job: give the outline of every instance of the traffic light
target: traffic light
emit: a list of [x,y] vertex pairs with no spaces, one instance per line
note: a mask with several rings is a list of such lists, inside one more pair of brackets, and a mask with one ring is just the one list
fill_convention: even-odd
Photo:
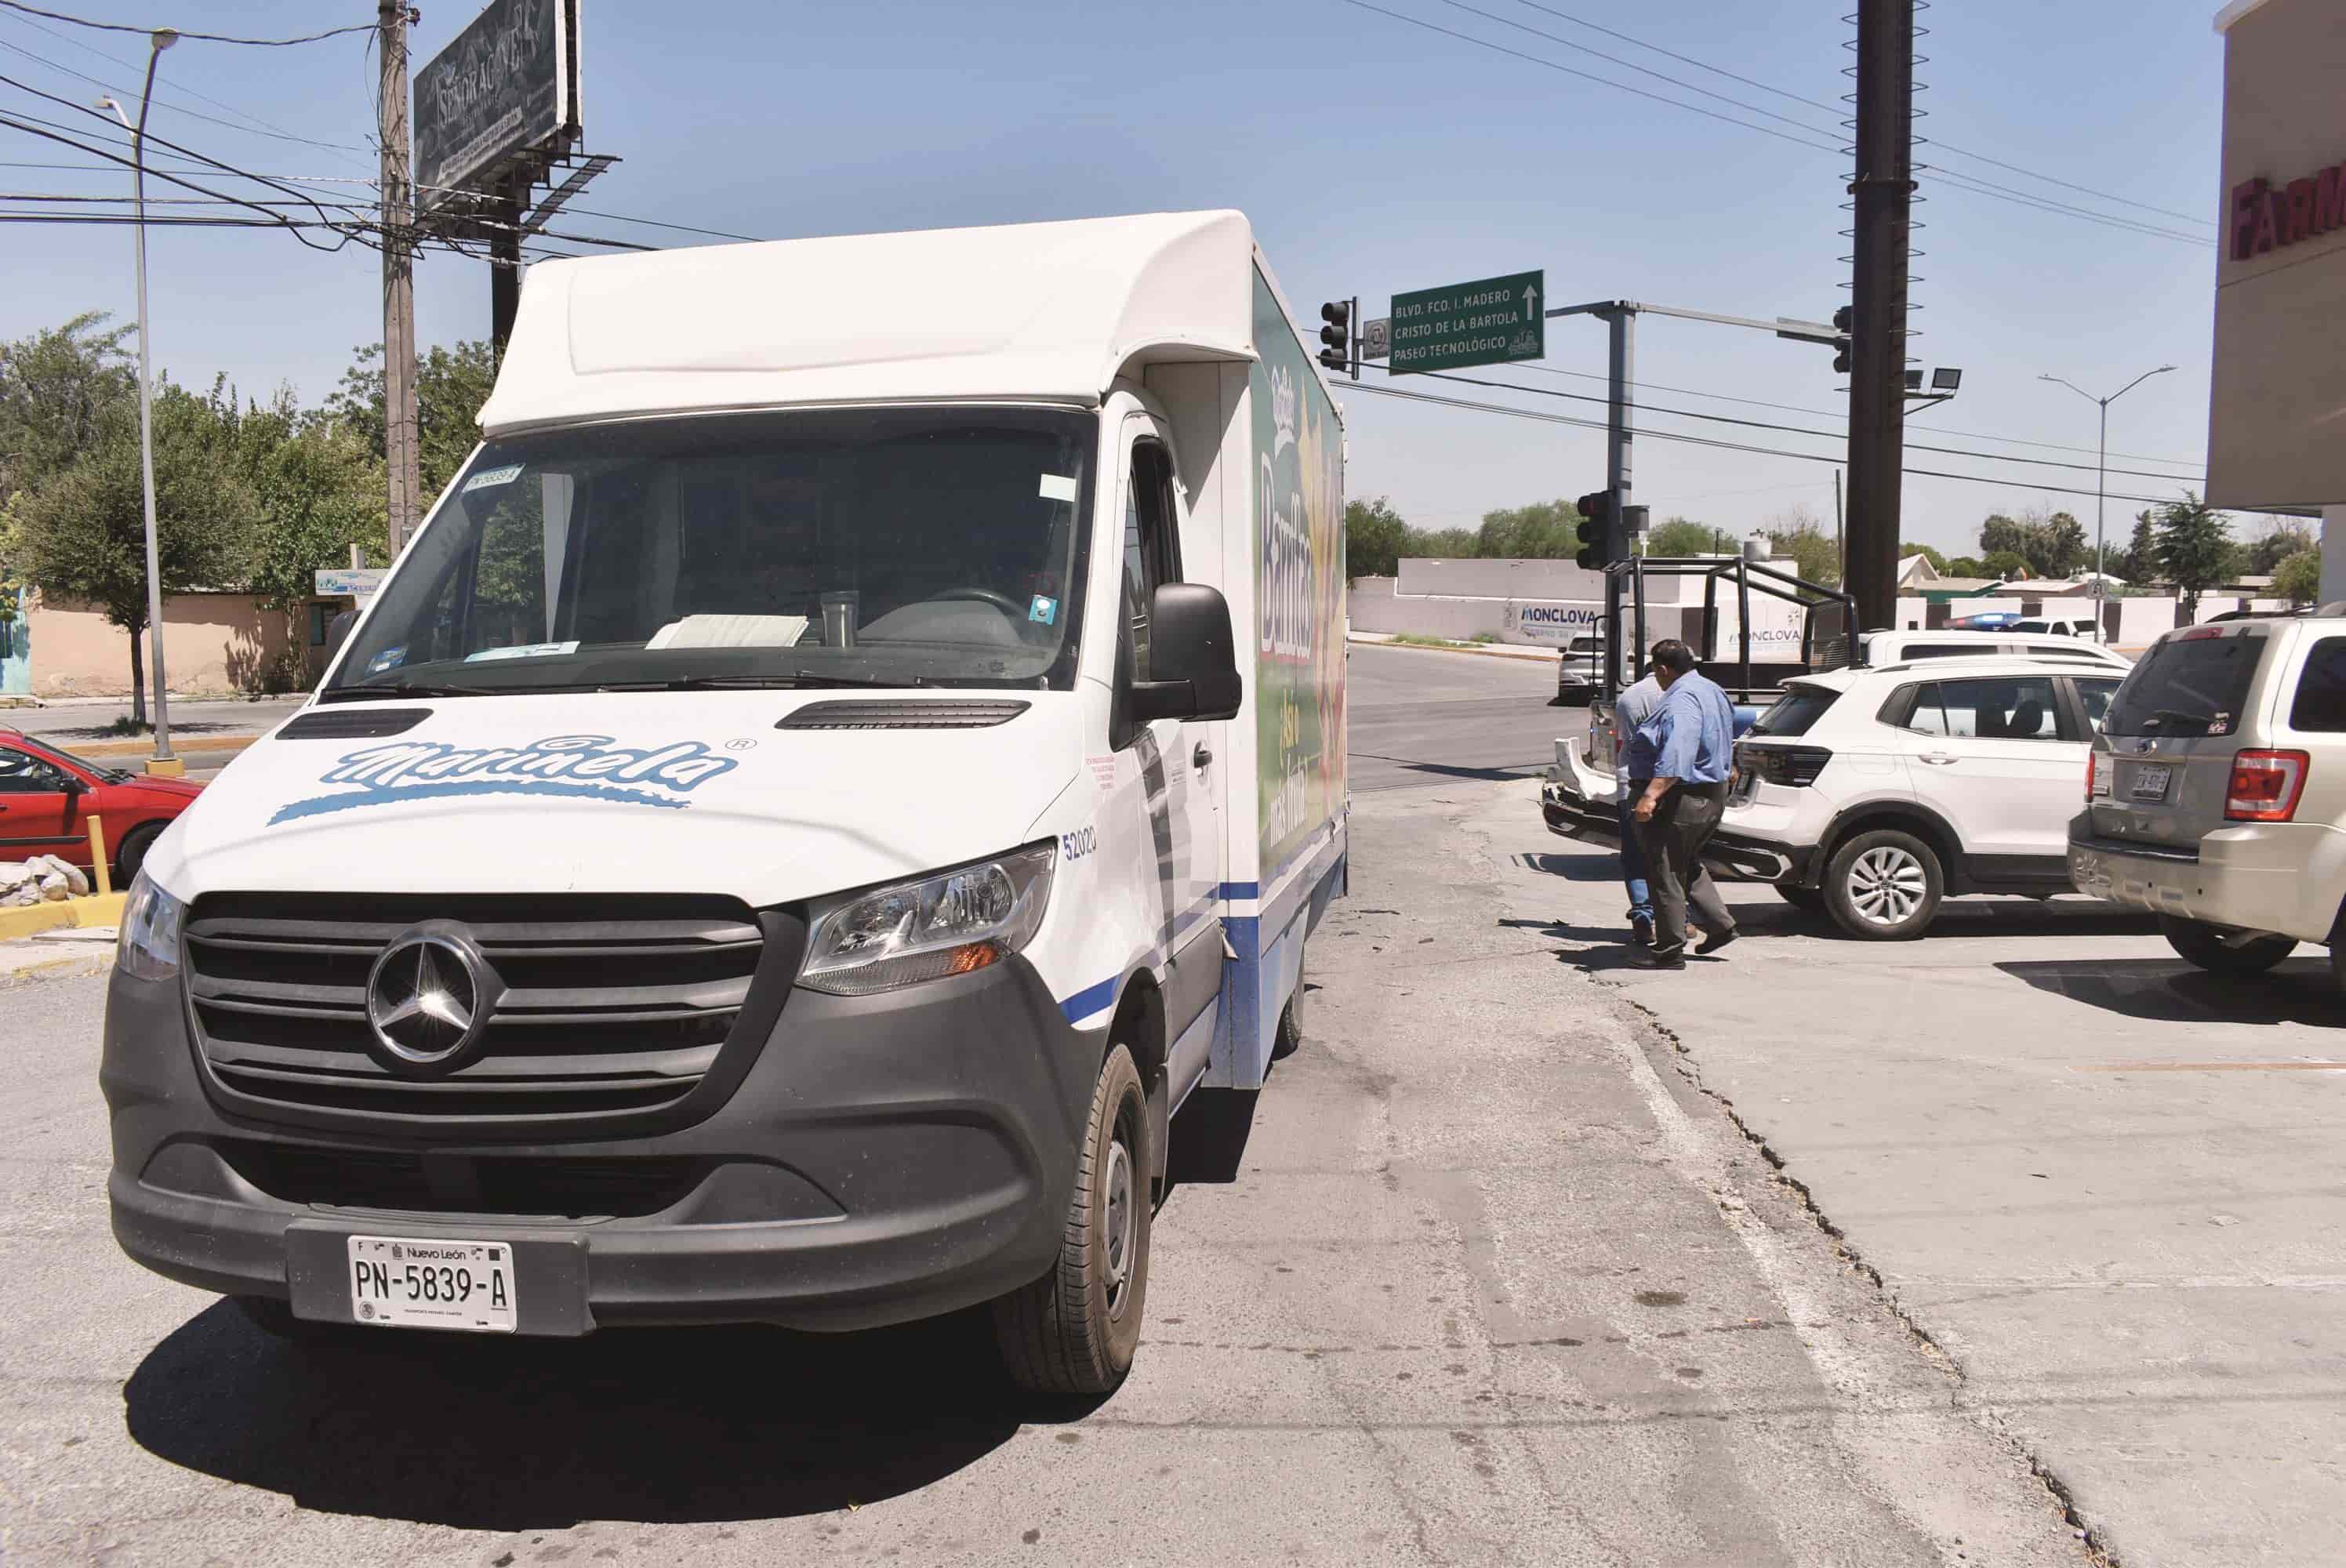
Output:
[[1324,368],[1338,372],[1352,372],[1352,338],[1351,334],[1352,309],[1349,301],[1331,301],[1322,304],[1321,312],[1324,323],[1319,334],[1324,346],[1317,357]]
[[1835,372],[1848,374],[1851,369],[1850,335],[1853,330],[1853,308],[1845,306],[1835,311],[1832,325],[1842,337],[1834,363]]
[[1602,571],[1622,555],[1616,525],[1617,518],[1613,494],[1609,490],[1587,494],[1580,497],[1576,507],[1584,521],[1578,525],[1577,535],[1581,546],[1576,557],[1576,565],[1586,570]]

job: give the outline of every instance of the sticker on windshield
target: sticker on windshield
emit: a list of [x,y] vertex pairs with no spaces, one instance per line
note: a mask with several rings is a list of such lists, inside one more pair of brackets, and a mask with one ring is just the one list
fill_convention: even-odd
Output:
[[1073,504],[1077,498],[1077,483],[1075,477],[1045,473],[1040,475],[1039,493],[1042,498]]
[[386,649],[370,661],[364,672],[371,675],[384,672],[403,663],[407,650],[404,644]]
[[515,463],[492,469],[483,470],[469,477],[463,487],[463,494],[468,494],[476,490],[504,485],[513,482],[523,473],[524,463]]
[[1055,624],[1057,612],[1057,601],[1053,597],[1038,595],[1032,597],[1029,615],[1030,621],[1048,626]]
[[464,662],[467,664],[523,658],[566,656],[576,652],[580,644],[576,640],[563,642],[517,646],[486,649],[467,656]]
[[464,748],[436,742],[404,740],[347,753],[320,777],[319,783],[342,787],[333,792],[286,803],[271,815],[270,824],[377,805],[485,795],[531,796],[684,809],[692,803],[686,797],[702,785],[734,770],[740,763],[695,739],[622,745],[605,734],[556,735],[521,746]]

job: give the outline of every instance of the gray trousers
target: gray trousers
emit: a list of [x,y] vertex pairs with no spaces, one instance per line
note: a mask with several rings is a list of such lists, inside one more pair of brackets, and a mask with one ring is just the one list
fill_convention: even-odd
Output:
[[[1654,951],[1666,956],[1682,953],[1687,944],[1688,905],[1691,902],[1706,932],[1720,933],[1733,929],[1735,923],[1698,855],[1720,824],[1728,787],[1723,783],[1702,785],[1678,784],[1660,799],[1651,820],[1638,826],[1647,861],[1656,917]],[[1632,786],[1642,792],[1644,781]]]

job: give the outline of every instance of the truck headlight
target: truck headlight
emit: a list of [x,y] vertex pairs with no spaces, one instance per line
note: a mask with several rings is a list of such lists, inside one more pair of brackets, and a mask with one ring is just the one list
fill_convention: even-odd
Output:
[[1022,950],[1040,925],[1049,892],[1056,848],[1046,844],[920,879],[816,902],[800,984],[839,995],[864,995],[984,969]]
[[161,981],[172,978],[178,972],[181,927],[185,904],[151,880],[145,869],[140,870],[127,895],[118,934],[117,966],[135,980]]

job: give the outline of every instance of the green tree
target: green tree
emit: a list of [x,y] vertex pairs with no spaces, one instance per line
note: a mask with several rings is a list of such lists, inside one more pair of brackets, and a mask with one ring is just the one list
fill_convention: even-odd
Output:
[[[132,720],[146,721],[142,635],[148,623],[142,476],[136,411],[100,417],[83,455],[15,508],[12,539],[26,577],[48,593],[89,603],[131,636]],[[165,382],[154,400],[154,443],[159,580],[164,594],[234,581],[252,507],[251,494],[219,439],[218,420],[206,401]]]
[[2006,581],[2024,580],[2031,576],[2030,564],[2026,556],[2018,550],[2007,548],[1990,552],[1982,562],[1982,575],[2001,578]]
[[1574,503],[1559,500],[1485,513],[1473,554],[1486,558],[1572,559],[1580,548],[1577,533],[1581,519]]
[[1982,524],[1979,532],[1979,555],[1984,561],[2001,554],[2013,554],[2027,559],[2030,541],[2028,525],[2019,520],[1999,514],[1991,514]]
[[2091,544],[2080,522],[2068,512],[2055,512],[2033,529],[2037,545],[2030,559],[2042,576],[2066,577],[2077,573],[2090,563],[2092,555]]
[[2312,533],[2300,524],[2276,521],[2260,537],[2246,547],[2244,570],[2254,575],[2277,575],[2280,563],[2294,555],[2309,551],[2318,551],[2319,544]]
[[59,327],[0,345],[0,506],[13,494],[25,494],[69,466],[93,446],[105,422],[128,411],[134,421],[137,382],[123,341],[136,331],[129,327],[107,329],[104,312],[85,312]]
[[345,565],[355,544],[373,564],[387,562],[385,479],[382,465],[356,432],[337,421],[301,413],[286,388],[270,403],[249,409],[240,423],[239,469],[252,493],[255,506],[244,539],[247,579],[263,608],[285,615],[289,630],[287,667],[276,678],[291,688],[307,676],[297,618],[313,596],[317,571]]
[[1650,531],[1646,546],[1647,555],[1659,556],[1689,556],[1714,554],[1720,548],[1719,532],[1709,525],[1680,516],[1673,516]]
[[1800,521],[1790,526],[1771,526],[1767,532],[1776,556],[1790,558],[1797,576],[1827,588],[1838,586],[1841,581],[1837,545],[1811,522]]
[[2294,552],[2276,564],[2272,572],[2274,594],[2299,605],[2311,604],[2319,599],[2320,589],[2320,557],[2318,548]]
[[[466,341],[451,347],[433,346],[417,361],[418,443],[422,491],[427,504],[440,494],[481,438],[476,417],[493,385],[496,368],[493,348],[486,341]],[[358,432],[378,459],[385,456],[382,344],[356,348],[355,361],[325,403],[325,412]]]
[[2122,576],[2137,588],[2147,586],[2157,578],[2158,571],[2155,510],[2147,508],[2137,514],[2128,547],[2123,554],[2114,558],[2113,568],[2116,575]]
[[2182,620],[2194,621],[2200,595],[2208,588],[2219,585],[2236,572],[2239,547],[2229,538],[2229,516],[2208,506],[2198,494],[2186,491],[2182,499],[2161,507],[2156,533],[2157,560],[2163,576],[2178,589]]
[[1480,540],[1476,531],[1461,528],[1425,530],[1410,528],[1401,555],[1421,558],[1464,558],[1478,555]]
[[1928,560],[1934,570],[1943,575],[1951,575],[1947,557],[1935,548],[1924,544],[1908,542],[1900,544],[1899,554],[1901,558],[1905,559],[1919,555]]
[[1345,506],[1345,543],[1348,576],[1392,576],[1397,574],[1398,562],[1409,533],[1407,524],[1384,496],[1370,501],[1353,500]]
[[1981,578],[1989,575],[1979,558],[1968,555],[1949,558],[1946,568],[1946,575],[1956,578]]

